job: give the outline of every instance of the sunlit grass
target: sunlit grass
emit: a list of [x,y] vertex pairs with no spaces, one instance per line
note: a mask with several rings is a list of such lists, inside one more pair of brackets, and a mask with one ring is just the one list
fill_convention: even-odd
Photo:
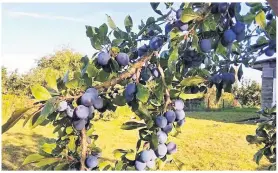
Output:
[[[170,140],[175,142],[178,147],[178,151],[173,157],[177,160],[183,161],[184,165],[180,168],[183,170],[255,170],[261,168],[252,160],[254,153],[260,148],[255,145],[248,145],[245,139],[246,135],[255,133],[256,125],[249,125],[230,123],[226,123],[239,118],[238,112],[198,112],[189,114],[191,118],[187,118],[185,126],[182,127],[182,132],[177,138],[171,137]],[[32,130],[27,127],[22,128],[22,121],[2,136],[2,168],[6,170],[29,170],[38,169],[31,165],[20,167],[25,157],[32,153],[36,153],[39,147],[50,138],[56,137],[52,133],[53,127],[38,127]],[[102,157],[106,158],[113,159],[113,151],[118,148],[131,149],[135,149],[138,134],[138,130],[127,131],[119,129],[123,122],[128,121],[128,116],[120,117],[118,119],[107,121],[98,121],[93,124],[99,137],[96,143],[103,151]],[[174,163],[166,164],[165,170],[178,170]],[[267,163],[264,158],[261,163],[264,165]],[[208,116],[207,120],[193,118],[204,118]],[[225,122],[220,122],[225,118]]]

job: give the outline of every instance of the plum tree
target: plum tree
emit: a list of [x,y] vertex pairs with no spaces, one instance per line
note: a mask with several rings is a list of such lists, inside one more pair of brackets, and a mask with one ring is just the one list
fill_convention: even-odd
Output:
[[268,48],[265,49],[265,55],[270,57],[274,55],[275,51],[272,49],[268,47]]
[[74,111],[74,115],[78,118],[81,119],[85,119],[89,116],[89,112],[90,112],[88,107],[87,107],[83,105],[80,105],[76,107]]
[[147,167],[151,169],[155,168],[156,165],[155,160],[151,160],[147,162],[146,165]]
[[61,112],[66,110],[68,106],[67,102],[65,101],[63,101],[59,103],[59,106],[57,110]]
[[141,57],[145,55],[148,51],[149,47],[148,45],[144,44],[144,45],[138,48],[138,56]]
[[160,37],[154,37],[150,40],[149,44],[151,49],[156,51],[160,49],[161,49],[161,48],[163,44],[163,39]]
[[167,134],[171,132],[173,128],[173,124],[169,124],[165,126],[162,130],[166,133],[167,133]]
[[[64,169],[93,170],[132,170],[159,169],[169,161],[176,160],[170,154],[176,152],[177,145],[168,140],[178,137],[185,122],[184,100],[199,99],[203,97],[209,87],[216,86],[216,102],[220,99],[222,92],[230,92],[236,76],[240,80],[243,74],[242,66],[249,67],[260,55],[265,54],[273,56],[276,51],[276,16],[267,21],[264,16],[273,12],[267,3],[247,3],[248,8],[244,8],[244,13],[241,12],[242,3],[184,3],[178,4],[157,2],[150,5],[157,15],[148,17],[146,21],[139,21],[138,32],[134,30],[134,22],[129,14],[124,20],[124,29],[119,27],[113,20],[113,16],[107,15],[107,22],[99,26],[85,26],[87,36],[95,52],[91,58],[85,56],[80,59],[80,65],[74,71],[62,72],[66,74],[57,78],[48,77],[57,75],[49,74],[45,82],[30,87],[33,96],[36,100],[33,105],[34,111],[26,120],[31,122],[33,128],[41,124],[53,123],[58,136],[55,143],[50,144],[58,148],[52,151],[46,150],[49,155],[39,155],[44,159],[53,160],[46,169]],[[118,106],[128,106],[139,121],[133,120],[126,122],[120,128],[124,130],[138,130],[138,140],[135,149],[118,148],[114,154],[117,159],[113,164],[105,165],[104,159],[99,159],[100,166],[88,166],[85,159],[93,155],[94,151],[100,151],[95,142],[99,138],[94,132],[94,115],[99,115],[100,119],[112,114],[116,111],[122,113]],[[9,120],[2,127],[3,134],[25,115],[24,110],[29,110],[29,105],[27,108],[16,110]],[[144,151],[149,151],[153,157],[141,160],[140,155]],[[37,163],[42,160],[35,160],[31,154],[26,159]],[[64,104],[63,109],[59,108],[60,102]],[[234,70],[234,66],[239,66],[238,70]],[[159,8],[164,4],[167,8]],[[180,8],[175,10],[176,4]]]
[[177,121],[184,119],[185,117],[185,112],[182,110],[176,110],[175,112],[176,116],[176,120],[179,120]]
[[161,116],[157,116],[155,120],[156,125],[161,128],[162,128],[166,127],[167,123],[167,119],[163,116],[159,115]]
[[136,170],[141,171],[145,170],[145,169],[147,165],[147,164],[138,160],[135,161],[135,166]]
[[234,30],[229,29],[225,31],[223,37],[224,35],[224,38],[225,42],[230,43],[232,43],[235,39],[236,41],[236,34],[232,31]]
[[183,10],[182,9],[178,9],[176,12],[176,19],[180,19],[182,15]]
[[128,65],[129,63],[129,56],[125,53],[119,53],[116,57],[117,62],[121,65],[124,66]]
[[104,52],[102,52],[98,54],[97,62],[101,65],[107,65],[109,61],[111,58],[111,57],[108,53]]
[[165,34],[167,35],[173,28],[173,24],[172,24],[168,22],[165,26]]
[[153,68],[151,71],[152,73],[155,78],[159,78],[160,77],[160,73],[157,68]]
[[[173,123],[175,121],[176,117],[175,112],[171,110],[170,110],[166,112],[165,115],[166,118],[168,123]],[[182,103],[178,103],[178,100],[177,102],[177,106],[178,108],[182,108],[183,110],[184,104],[183,106],[181,105],[183,102]]]
[[80,131],[80,130],[84,129],[87,122],[85,119],[81,119],[79,120],[73,121],[73,125],[75,129]]
[[242,34],[240,33],[244,32],[245,28],[245,24],[240,22],[238,22],[233,26],[231,27],[233,32],[238,35],[238,34]]
[[98,109],[102,109],[104,105],[103,100],[101,97],[97,97],[99,98],[95,98],[93,101],[93,104],[94,108]]
[[66,112],[67,116],[72,117],[73,117],[74,109],[73,109],[69,106],[67,106]]
[[229,5],[227,4],[229,3],[219,3],[218,8],[218,12],[222,13],[226,13],[227,10]]
[[211,51],[211,41],[208,39],[204,39],[200,41],[200,49],[205,53],[207,53]]
[[94,168],[98,166],[98,158],[95,156],[90,156],[88,157],[87,157],[85,162],[87,167],[90,168]]
[[81,98],[81,104],[85,106],[89,107],[93,105],[93,99],[95,99],[94,95],[91,93],[85,93]]
[[268,20],[272,20],[273,18],[273,14],[272,13],[268,13],[266,16],[267,21]]
[[157,131],[158,142],[162,144],[163,142],[164,144],[167,140],[167,134],[165,132],[161,131],[159,131],[158,133]]
[[165,144],[159,144],[157,147],[156,153],[159,158],[163,158],[167,153],[167,148]]
[[175,143],[171,142],[170,141],[167,145],[167,152],[168,154],[172,154],[177,152],[177,147]]
[[177,125],[179,126],[183,126],[185,122],[185,117],[184,119],[177,121]]
[[183,110],[184,108],[184,102],[181,100],[175,100],[174,105],[176,110]]
[[143,150],[140,155],[140,160],[145,163],[146,163],[150,161],[152,156],[151,157],[151,152],[147,150]]

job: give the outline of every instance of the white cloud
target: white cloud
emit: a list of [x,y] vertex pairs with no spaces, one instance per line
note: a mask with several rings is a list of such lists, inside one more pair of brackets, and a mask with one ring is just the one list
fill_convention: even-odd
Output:
[[22,17],[26,16],[24,17],[40,18],[54,20],[64,20],[76,22],[87,22],[89,21],[82,18],[71,17],[63,16],[50,15],[46,14],[35,13],[27,12],[13,11],[9,11],[7,12],[9,16],[16,17]]

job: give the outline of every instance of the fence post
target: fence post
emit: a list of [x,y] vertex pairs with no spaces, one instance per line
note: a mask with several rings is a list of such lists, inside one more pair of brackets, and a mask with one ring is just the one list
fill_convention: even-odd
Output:
[[210,110],[210,97],[208,97],[207,109]]
[[222,108],[223,110],[225,106],[224,105],[224,99],[222,99],[223,103]]

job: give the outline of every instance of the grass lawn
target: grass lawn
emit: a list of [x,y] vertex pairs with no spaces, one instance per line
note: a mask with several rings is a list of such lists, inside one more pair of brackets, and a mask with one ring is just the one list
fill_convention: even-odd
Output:
[[[176,142],[179,151],[172,157],[183,162],[182,170],[256,170],[260,169],[267,164],[266,159],[263,159],[260,167],[252,160],[254,153],[260,148],[255,145],[248,145],[245,139],[246,135],[255,133],[256,125],[237,124],[231,122],[258,116],[252,112],[235,111],[231,112],[223,111],[225,112],[195,112],[189,113],[185,125],[182,129],[182,133],[176,138],[170,137],[170,140]],[[34,165],[20,166],[26,156],[37,151],[42,144],[56,136],[51,133],[53,129],[51,126],[46,127],[38,127],[32,130],[27,127],[23,128],[21,122],[6,133],[2,135],[2,169],[7,170],[33,170],[37,168]],[[134,130],[130,131],[125,131],[120,129],[121,124],[128,120],[128,117],[123,117],[110,121],[96,121],[95,125],[99,138],[95,144],[103,150],[102,157],[113,159],[113,151],[118,148],[131,149],[135,149],[136,143],[138,136],[138,131]],[[165,165],[164,170],[178,170],[174,163]]]

